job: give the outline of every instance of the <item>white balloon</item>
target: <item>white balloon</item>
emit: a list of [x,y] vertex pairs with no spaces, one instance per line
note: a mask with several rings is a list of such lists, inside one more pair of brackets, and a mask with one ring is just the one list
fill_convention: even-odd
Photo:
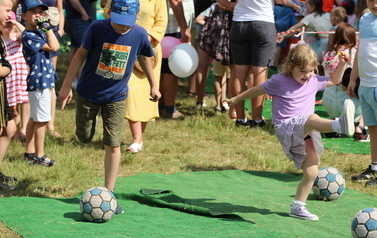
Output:
[[187,77],[193,74],[197,68],[199,59],[196,50],[190,44],[186,43],[183,43],[178,45],[172,50],[168,59],[168,64],[170,69],[175,76],[182,78]]

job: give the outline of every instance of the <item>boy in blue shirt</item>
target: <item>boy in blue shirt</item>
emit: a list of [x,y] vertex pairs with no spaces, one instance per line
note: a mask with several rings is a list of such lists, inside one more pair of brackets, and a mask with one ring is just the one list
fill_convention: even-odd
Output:
[[55,161],[47,157],[44,151],[44,147],[45,131],[47,123],[51,120],[51,93],[57,79],[51,58],[50,52],[56,52],[59,48],[59,43],[51,29],[53,27],[49,24],[49,20],[44,18],[45,14],[45,10],[49,8],[39,0],[25,0],[22,5],[22,16],[25,21],[25,29],[22,36],[23,52],[24,56],[29,67],[29,74],[27,77],[27,88],[30,105],[30,117],[26,131],[26,151],[23,158],[33,164],[39,164],[49,167],[54,165]]
[[[154,54],[149,42],[147,33],[145,29],[135,24],[136,18],[139,11],[139,0],[112,0],[110,11],[110,19],[98,20],[92,23],[84,36],[82,44],[76,53],[70,65],[58,97],[62,100],[62,109],[72,100],[71,82],[84,63],[81,75],[78,80],[76,90],[78,94],[76,114],[76,134],[81,142],[86,143],[91,141],[95,133],[96,119],[97,114],[101,111],[103,122],[103,142],[105,149],[105,187],[110,190],[114,190],[121,157],[121,136],[124,118],[125,100],[127,96],[128,88],[127,84],[137,58],[149,81],[151,89],[150,94],[152,101],[158,101],[161,96],[155,81],[151,63],[149,58]],[[118,207],[116,213],[121,213],[123,209]]]

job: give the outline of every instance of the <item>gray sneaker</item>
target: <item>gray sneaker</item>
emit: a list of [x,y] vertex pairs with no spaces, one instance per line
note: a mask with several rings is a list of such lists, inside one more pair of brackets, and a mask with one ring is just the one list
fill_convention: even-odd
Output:
[[341,116],[340,115],[339,120],[341,127],[342,133],[351,136],[354,134],[355,130],[354,118],[355,112],[355,106],[352,100],[350,99],[346,99],[344,102],[343,112]]
[[302,206],[295,209],[292,208],[290,213],[289,216],[295,218],[312,221],[316,221],[319,220],[318,216],[313,214],[309,212],[305,206]]

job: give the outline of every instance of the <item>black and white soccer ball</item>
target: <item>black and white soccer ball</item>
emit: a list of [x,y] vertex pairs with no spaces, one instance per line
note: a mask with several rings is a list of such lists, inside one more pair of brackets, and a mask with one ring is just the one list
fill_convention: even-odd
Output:
[[317,177],[314,182],[312,189],[313,192],[320,200],[329,201],[335,200],[339,198],[343,193],[345,189],[345,180],[343,174],[335,168],[331,167],[324,167],[319,170],[318,173]]
[[117,202],[113,192],[104,187],[92,187],[85,192],[82,196],[80,203],[80,210],[84,217],[87,221],[101,223],[109,221],[113,216],[115,212],[117,206]]
[[366,208],[364,209],[359,211],[354,217],[351,223],[351,228],[352,236],[355,238],[373,238],[377,237],[377,208]]

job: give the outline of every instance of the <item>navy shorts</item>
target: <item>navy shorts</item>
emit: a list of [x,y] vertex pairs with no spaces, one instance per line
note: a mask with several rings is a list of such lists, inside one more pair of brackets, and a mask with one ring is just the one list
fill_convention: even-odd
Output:
[[90,22],[89,20],[85,21],[80,19],[67,19],[66,21],[67,27],[66,25],[67,32],[70,38],[71,43],[71,47],[75,48],[79,48],[81,45],[83,37],[90,24]]
[[231,28],[230,37],[231,47],[232,51],[231,51],[233,62],[238,65],[249,65],[261,67],[265,67],[270,65],[273,61],[276,51],[276,29],[273,23],[258,21],[241,22],[237,22],[233,21]]

